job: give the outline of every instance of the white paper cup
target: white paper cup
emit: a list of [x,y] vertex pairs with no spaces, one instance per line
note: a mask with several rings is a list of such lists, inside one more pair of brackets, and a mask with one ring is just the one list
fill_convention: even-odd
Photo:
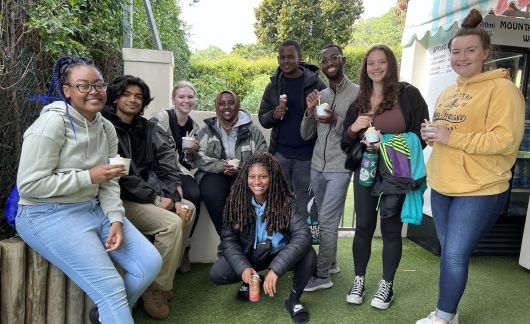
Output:
[[194,143],[195,139],[194,137],[182,137],[182,147],[183,149],[188,148],[192,148]]
[[232,167],[237,169],[238,167],[239,169],[240,161],[239,159],[232,159],[228,161],[228,165],[232,166]]
[[128,175],[131,161],[131,159],[127,158],[120,157],[117,157],[113,158],[109,158],[109,164],[114,165],[124,165],[125,169],[125,175]]
[[325,117],[329,116],[329,113],[324,109],[328,109],[329,105],[321,104],[323,105],[317,105],[316,108],[316,112],[317,116],[321,117]]
[[370,129],[365,132],[365,138],[368,142],[373,143],[375,143],[379,141],[379,136],[378,132],[377,132],[374,127],[374,130],[370,130]]

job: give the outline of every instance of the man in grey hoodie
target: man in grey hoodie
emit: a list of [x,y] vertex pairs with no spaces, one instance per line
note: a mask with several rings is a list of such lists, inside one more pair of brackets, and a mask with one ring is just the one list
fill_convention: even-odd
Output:
[[[306,97],[307,109],[304,115],[301,126],[301,138],[308,139],[317,136],[311,163],[311,184],[314,191],[315,199],[319,211],[320,225],[320,246],[317,263],[317,272],[306,286],[305,291],[313,291],[334,286],[330,279],[330,273],[337,273],[341,270],[336,263],[336,258],[338,226],[344,210],[344,205],[347,189],[350,182],[351,172],[345,168],[346,155],[340,147],[343,130],[343,123],[347,110],[356,98],[359,90],[358,85],[352,83],[344,73],[344,65],[346,60],[341,49],[338,45],[331,44],[324,47],[320,54],[321,71],[326,75],[329,81],[329,86],[321,91],[315,90]],[[320,101],[321,106],[317,107]]]

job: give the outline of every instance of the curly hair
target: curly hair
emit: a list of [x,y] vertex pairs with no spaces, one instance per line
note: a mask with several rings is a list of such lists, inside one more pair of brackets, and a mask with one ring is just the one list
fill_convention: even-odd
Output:
[[398,97],[401,86],[399,85],[398,68],[397,61],[395,55],[389,47],[385,45],[375,45],[367,51],[364,57],[361,68],[359,82],[360,91],[359,94],[356,107],[359,112],[366,113],[371,110],[370,99],[373,92],[373,81],[368,77],[367,66],[368,56],[373,52],[377,50],[381,51],[384,53],[388,63],[388,68],[383,81],[383,98],[379,106],[375,108],[375,113],[379,114],[384,111],[392,109]]
[[253,224],[256,217],[254,209],[251,202],[252,194],[249,188],[247,180],[250,167],[260,165],[266,168],[269,172],[270,182],[266,200],[266,208],[262,217],[268,222],[267,230],[275,231],[284,230],[289,226],[291,214],[291,202],[294,196],[290,190],[284,177],[278,162],[271,154],[263,152],[257,152],[246,161],[243,167],[233,185],[224,210],[224,222],[236,230],[242,231],[244,227]]
[[127,90],[128,87],[134,85],[139,87],[142,93],[142,107],[138,115],[142,115],[146,107],[154,98],[150,98],[150,90],[146,83],[140,78],[134,76],[128,75],[122,75],[113,80],[108,86],[107,93],[107,100],[106,104],[115,108],[116,109],[116,105],[115,100],[122,96]]

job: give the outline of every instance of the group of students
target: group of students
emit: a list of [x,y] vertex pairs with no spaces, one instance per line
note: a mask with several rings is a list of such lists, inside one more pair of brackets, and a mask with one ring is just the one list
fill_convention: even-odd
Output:
[[[333,287],[330,275],[340,272],[337,256],[337,234],[348,186],[353,172],[356,229],[353,244],[354,279],[345,299],[349,304],[362,304],[367,286],[365,276],[378,215],[383,239],[383,274],[370,305],[379,309],[388,309],[394,298],[394,278],[402,255],[401,236],[403,210],[412,208],[407,193],[387,191],[388,180],[379,172],[374,189],[359,185],[360,163],[345,167],[350,152],[367,149],[363,133],[373,125],[380,133],[380,142],[374,145],[396,168],[414,164],[428,143],[433,151],[418,184],[408,191],[423,193],[425,179],[432,189],[431,200],[434,221],[441,246],[439,296],[436,311],[416,323],[458,323],[458,305],[466,285],[469,260],[473,249],[499,216],[507,197],[511,172],[523,133],[524,99],[505,70],[483,71],[491,43],[488,33],[479,26],[482,16],[473,9],[449,43],[451,66],[458,75],[456,83],[443,91],[436,102],[433,118],[429,121],[428,107],[417,88],[399,81],[397,59],[386,45],[373,46],[363,58],[358,86],[344,74],[345,58],[339,45],[328,45],[320,51],[320,70],[327,76],[327,84],[320,79],[318,66],[303,62],[300,46],[290,39],[279,44],[277,68],[264,92],[258,115],[261,126],[272,129],[269,147],[247,111],[241,109],[237,94],[222,90],[215,99],[215,117],[209,118],[200,130],[189,114],[195,107],[196,89],[188,82],[178,82],[172,93],[174,108],[162,111],[149,121],[140,115],[151,100],[148,86],[139,77],[121,76],[107,85],[99,69],[85,58],[63,57],[54,64],[52,83],[60,99],[44,107],[39,117],[25,133],[17,181],[21,198],[16,221],[18,234],[36,251],[67,274],[97,305],[89,312],[92,323],[133,323],[131,308],[141,296],[150,316],[167,319],[175,274],[179,266],[189,272],[188,245],[203,200],[221,241],[217,259],[208,274],[215,285],[243,282],[236,295],[240,300],[248,300],[250,278],[266,270],[261,279],[265,295],[276,296],[277,279],[293,269],[292,287],[284,305],[294,322],[307,322],[310,314],[300,301],[302,293]],[[311,245],[311,235],[306,222],[310,186],[320,214],[320,245],[318,255]],[[117,155],[132,159],[128,174],[122,165],[108,164],[108,159]],[[316,114],[319,103],[328,103],[325,114]],[[189,206],[189,217],[179,217],[185,205]],[[116,271],[113,261],[125,270],[122,276]],[[194,140],[184,142],[194,133]]]

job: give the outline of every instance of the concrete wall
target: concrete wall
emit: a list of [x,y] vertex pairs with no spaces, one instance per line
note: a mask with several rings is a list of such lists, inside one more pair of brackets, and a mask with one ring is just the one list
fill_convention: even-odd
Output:
[[173,76],[174,62],[173,53],[168,51],[164,51],[130,48],[122,48],[124,64],[124,74],[128,74],[139,77],[146,82],[150,89],[151,95],[155,99],[147,106],[144,115],[148,119],[161,109],[166,109],[171,106],[171,93],[173,86]]

